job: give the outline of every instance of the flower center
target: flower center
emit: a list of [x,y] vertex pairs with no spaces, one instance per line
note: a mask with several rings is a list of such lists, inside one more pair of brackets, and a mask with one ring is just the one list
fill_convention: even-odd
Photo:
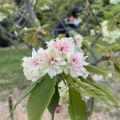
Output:
[[76,60],[75,58],[72,59],[74,63]]
[[37,66],[38,64],[38,60],[34,60],[33,64],[35,65],[33,66]]
[[55,62],[54,58],[51,58],[51,64],[53,65]]

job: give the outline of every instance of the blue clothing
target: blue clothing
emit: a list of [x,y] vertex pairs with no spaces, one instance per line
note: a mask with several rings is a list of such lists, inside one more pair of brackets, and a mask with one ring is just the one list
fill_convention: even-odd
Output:
[[[55,38],[60,34],[66,34],[66,37],[70,37],[69,32],[69,28],[76,29],[78,29],[76,28],[78,27],[73,24],[68,23],[66,20],[62,20],[61,22],[63,23],[59,23],[54,30]],[[64,24],[64,25],[63,26],[63,24]]]

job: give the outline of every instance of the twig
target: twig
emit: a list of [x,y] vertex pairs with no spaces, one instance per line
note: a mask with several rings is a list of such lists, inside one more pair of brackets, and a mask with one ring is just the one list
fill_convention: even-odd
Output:
[[17,14],[24,18],[31,23],[33,23],[32,20],[29,19],[25,16],[23,16],[25,15],[20,12],[16,12],[19,13]]
[[47,47],[46,40],[39,35],[38,34],[37,39],[42,41],[42,43],[43,49],[47,49]]
[[19,15],[21,16],[17,22],[15,23],[19,24],[23,21],[25,14],[26,16],[26,11],[25,13]]
[[103,33],[99,33],[96,37],[91,44],[91,47],[93,47],[98,39],[102,34]]
[[103,60],[108,60],[110,58],[107,56],[102,56],[102,57],[96,60],[95,62],[89,64],[94,65],[96,66],[99,62],[105,61]]
[[9,36],[13,38],[17,38],[15,35],[9,32],[3,27],[0,25],[0,28],[2,32],[3,32]]
[[98,19],[94,13],[88,0],[84,0],[88,6],[89,9],[92,15],[95,19],[98,25],[101,26]]

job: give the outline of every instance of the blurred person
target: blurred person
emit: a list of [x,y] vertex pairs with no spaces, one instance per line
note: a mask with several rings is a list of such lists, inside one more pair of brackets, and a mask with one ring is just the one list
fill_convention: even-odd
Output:
[[78,6],[75,6],[77,7],[73,7],[75,8],[69,13],[67,18],[62,20],[61,21],[56,27],[54,30],[55,36],[55,38],[58,37],[59,34],[65,34],[66,37],[70,37],[69,28],[70,28],[74,30],[75,30],[79,27],[78,26],[82,21],[79,17],[79,16],[83,11],[82,7]]

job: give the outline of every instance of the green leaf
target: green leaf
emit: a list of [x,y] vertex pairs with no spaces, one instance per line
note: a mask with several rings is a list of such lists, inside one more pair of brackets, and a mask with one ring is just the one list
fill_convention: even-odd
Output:
[[96,44],[98,47],[102,52],[106,52],[106,47],[103,46],[99,44]]
[[45,28],[46,28],[50,26],[50,24],[45,24],[40,27]]
[[110,50],[115,51],[120,50],[120,45],[114,45],[116,46],[112,46],[111,45]]
[[44,3],[47,4],[51,4],[52,2],[52,0],[44,0]]
[[36,18],[35,21],[38,26],[40,26],[40,22],[39,19]]
[[4,3],[4,8],[10,10],[15,10],[15,6],[11,4],[6,3],[5,5]]
[[91,36],[86,36],[85,35],[84,40],[88,40],[89,41],[93,39],[93,37]]
[[102,75],[108,77],[108,74],[103,70],[97,67],[90,65],[86,65],[88,66],[84,66],[88,72],[92,72],[93,73]]
[[48,109],[52,116],[52,120],[54,120],[54,114],[56,106],[59,104],[59,100],[60,96],[59,98],[58,86],[56,84],[55,91],[54,95],[53,95],[51,100],[48,106]]
[[74,88],[70,86],[69,87],[69,106],[68,110],[71,120],[86,120],[87,116],[87,108],[86,104],[84,100],[82,100],[82,98],[79,92]]
[[6,9],[0,6],[0,12],[2,13],[6,16],[10,15],[9,14],[9,11]]
[[114,16],[113,12],[104,11],[105,17],[108,18],[114,18]]
[[119,69],[120,69],[120,61],[116,61],[114,62]]
[[89,49],[90,47],[90,43],[89,45],[88,41],[84,40],[82,43],[85,48]]
[[120,67],[117,62],[114,62],[114,67],[117,72],[120,73]]
[[[38,83],[40,83],[42,78],[40,78],[40,79],[28,87],[21,95],[17,101],[18,102],[14,105],[12,110],[10,114],[14,113],[13,112],[16,108],[19,103],[32,91],[37,84]],[[9,115],[9,117],[10,117],[10,116]]]
[[60,39],[65,37],[65,34],[59,34],[57,37]]
[[32,90],[29,98],[27,104],[27,108],[28,116],[29,120],[40,120],[42,116],[44,111],[47,107],[55,91],[56,78],[55,76],[52,80],[48,75],[46,76],[42,79],[41,83],[37,84],[35,88]]
[[76,83],[81,87],[89,94],[93,97],[105,104],[111,107],[109,100],[104,92],[97,88],[96,88],[93,86],[87,83],[83,82],[82,82],[79,80],[77,80],[73,78]]
[[109,21],[108,24],[108,28],[111,32],[115,27],[115,20],[113,19]]
[[32,40],[30,39],[33,38],[33,34],[29,34],[25,36],[24,39],[26,41]]
[[85,78],[81,78],[82,81],[87,83],[102,91],[106,94],[107,98],[116,105],[119,106],[119,104],[115,98],[113,98],[115,97],[111,95],[113,94],[109,94],[112,92],[110,91],[104,90],[104,89],[97,85],[96,85],[95,81],[94,83],[84,79]]
[[42,78],[40,79],[28,87],[21,95],[14,107],[14,108],[27,96],[34,88],[37,84],[39,81],[39,84]]

